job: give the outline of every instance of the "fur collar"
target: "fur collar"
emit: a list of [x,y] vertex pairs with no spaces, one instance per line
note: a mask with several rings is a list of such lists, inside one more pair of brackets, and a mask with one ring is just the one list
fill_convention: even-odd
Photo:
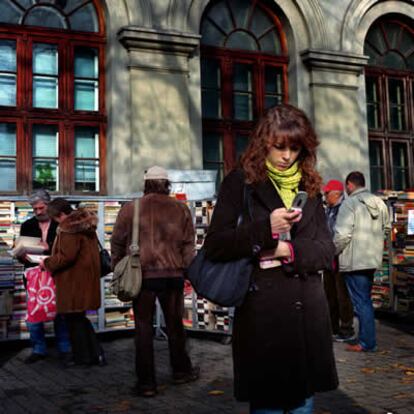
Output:
[[65,219],[59,226],[60,231],[70,233],[91,233],[96,231],[98,220],[96,214],[92,212],[81,208],[74,211],[68,215]]

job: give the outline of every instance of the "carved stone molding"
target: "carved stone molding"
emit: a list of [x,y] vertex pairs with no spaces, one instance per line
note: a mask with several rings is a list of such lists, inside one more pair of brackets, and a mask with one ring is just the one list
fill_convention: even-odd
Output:
[[198,46],[200,41],[200,36],[198,35],[173,31],[157,30],[133,26],[126,26],[128,27],[121,28],[118,33],[118,38],[121,44],[129,51],[143,49],[157,51],[163,51],[175,54],[187,55],[191,55]]
[[314,69],[352,73],[358,75],[362,73],[364,67],[370,58],[367,56],[335,51],[331,51],[311,49],[308,49],[300,53],[304,64],[309,68]]

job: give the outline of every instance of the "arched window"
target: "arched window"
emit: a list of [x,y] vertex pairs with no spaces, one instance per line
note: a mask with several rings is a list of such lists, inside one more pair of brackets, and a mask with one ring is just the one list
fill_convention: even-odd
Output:
[[273,10],[265,1],[240,0],[233,2],[222,0],[212,2],[204,14],[201,27],[202,58],[201,64],[204,168],[219,170],[219,180],[231,169],[235,166],[247,143],[248,137],[256,119],[267,107],[287,101],[287,41],[280,22]]
[[105,115],[104,54],[105,40],[103,16],[97,0],[1,0],[0,27],[0,176],[0,193],[25,193],[41,187],[51,191],[66,194],[89,192],[105,193]]
[[366,73],[366,84],[367,112],[369,135],[369,148],[371,172],[371,186],[374,191],[379,189],[390,188],[397,190],[404,190],[414,185],[413,153],[414,133],[414,21],[398,16],[390,15],[375,22],[368,32],[365,42],[365,54],[370,57]]

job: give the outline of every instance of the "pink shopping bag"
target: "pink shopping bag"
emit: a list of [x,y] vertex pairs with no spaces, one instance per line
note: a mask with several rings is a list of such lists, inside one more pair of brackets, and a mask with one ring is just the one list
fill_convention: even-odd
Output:
[[55,284],[50,272],[43,270],[38,266],[26,270],[25,274],[27,281],[28,302],[27,303],[27,322],[31,323],[44,322],[49,321],[54,319],[56,315],[56,301]]

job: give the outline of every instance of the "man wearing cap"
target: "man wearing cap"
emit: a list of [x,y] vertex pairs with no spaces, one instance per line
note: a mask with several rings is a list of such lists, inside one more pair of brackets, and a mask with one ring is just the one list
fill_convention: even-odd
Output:
[[[133,302],[136,333],[136,358],[137,390],[138,394],[145,397],[153,397],[157,394],[153,349],[153,316],[157,297],[163,311],[167,331],[173,379],[173,383],[180,384],[196,380],[199,375],[199,369],[193,367],[185,347],[185,334],[182,321],[184,305],[183,293],[184,283],[184,274],[195,253],[195,235],[191,213],[186,205],[170,197],[170,183],[167,172],[163,167],[153,166],[144,174],[144,196],[140,199],[139,228],[139,243],[143,282],[140,294]],[[128,248],[131,243],[134,207],[134,201],[125,204],[119,212],[114,228],[111,241],[111,251],[113,268],[128,252]]]
[[[44,249],[44,255],[50,254],[55,237],[58,224],[49,217],[47,213],[47,205],[50,201],[50,195],[45,189],[39,189],[32,194],[29,198],[29,202],[33,210],[34,216],[23,223],[20,230],[20,236],[36,237],[41,239],[41,243]],[[25,364],[31,364],[39,361],[45,358],[47,353],[47,348],[43,322],[35,323],[27,323],[32,345],[32,354],[24,360]],[[65,320],[62,315],[57,315],[54,321],[54,325],[55,337],[60,356],[64,365],[68,363],[70,359],[70,345],[69,336]],[[26,268],[38,265],[29,261],[24,256],[19,258]]]
[[[354,335],[353,320],[353,308],[345,282],[344,278],[339,274],[338,259],[337,255],[334,260],[332,271],[328,271],[324,272],[324,286],[329,306],[332,330],[335,340],[341,342],[347,341],[353,339]],[[337,180],[330,180],[323,188],[326,206],[326,214],[328,227],[333,238],[334,237],[336,220],[338,212],[344,198],[344,187],[341,181]]]
[[355,352],[363,352],[376,351],[376,334],[374,310],[371,297],[371,292],[375,270],[381,266],[383,257],[384,241],[385,233],[389,232],[390,228],[389,216],[387,207],[381,199],[369,192],[365,185],[364,175],[358,171],[350,172],[345,181],[348,197],[342,204],[339,210],[336,223],[334,241],[336,248],[336,252],[339,256],[339,267],[347,286],[359,324],[358,338],[356,344],[349,344],[346,349]]

